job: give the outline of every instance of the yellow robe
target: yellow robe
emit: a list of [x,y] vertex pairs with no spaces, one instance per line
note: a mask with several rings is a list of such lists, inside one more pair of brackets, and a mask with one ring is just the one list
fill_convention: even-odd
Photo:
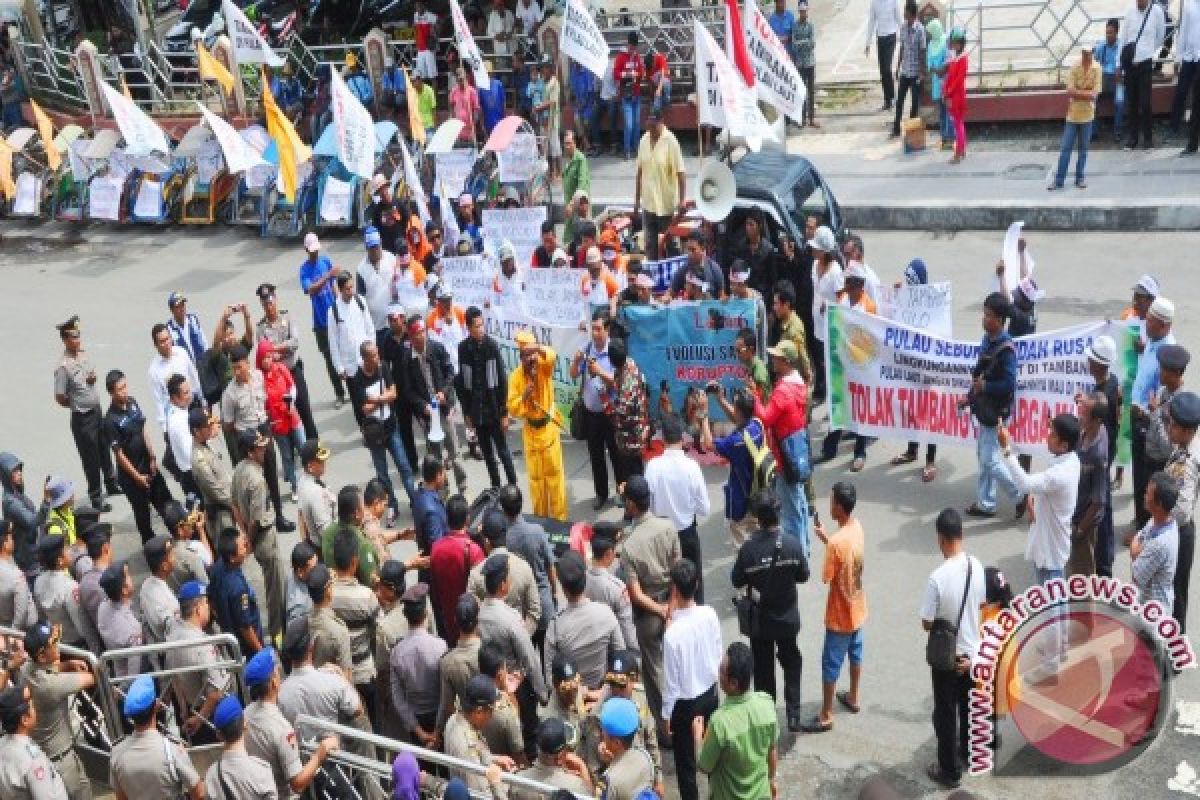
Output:
[[[533,380],[534,389],[531,401],[525,402],[523,395],[530,379],[523,365],[514,370],[509,377],[507,404],[509,416],[523,419],[522,437],[529,477],[533,514],[563,521],[567,521],[567,507],[564,470],[559,427],[555,421],[560,418],[556,408],[552,378],[557,356],[551,348],[542,347],[542,357]],[[546,411],[551,412],[555,418],[539,428],[531,425],[530,420],[545,420]]]

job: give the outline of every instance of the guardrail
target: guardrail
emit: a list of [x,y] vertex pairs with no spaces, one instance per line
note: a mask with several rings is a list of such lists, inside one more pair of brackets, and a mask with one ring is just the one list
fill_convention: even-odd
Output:
[[41,43],[21,37],[16,42],[25,73],[28,93],[33,96],[51,100],[54,104],[71,108],[87,109],[87,101],[83,94],[82,83],[75,68],[72,54],[53,46],[44,38]]

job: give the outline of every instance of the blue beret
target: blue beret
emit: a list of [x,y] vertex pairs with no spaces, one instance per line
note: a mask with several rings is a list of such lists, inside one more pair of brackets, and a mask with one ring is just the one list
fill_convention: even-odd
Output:
[[231,723],[242,717],[243,711],[241,704],[235,696],[225,696],[218,704],[213,714],[213,724],[219,730],[223,729]]
[[621,697],[615,697],[608,700],[603,704],[600,715],[600,720],[603,732],[611,736],[621,737],[630,735],[637,731],[640,725],[640,719],[636,705],[631,700]]
[[367,248],[381,245],[381,236],[378,230],[373,227],[368,227],[364,234],[364,243]]
[[206,585],[197,581],[193,580],[187,582],[181,586],[178,592],[178,601],[183,602],[193,600],[206,594]]
[[244,672],[244,679],[247,686],[254,686],[266,683],[274,672],[275,667],[274,648],[266,647],[253,656],[247,663]]
[[128,718],[144,713],[152,707],[157,698],[156,690],[153,679],[149,676],[141,675],[133,682],[127,692],[124,703],[124,713]]
[[1168,409],[1171,419],[1181,427],[1191,429],[1200,428],[1200,396],[1193,392],[1185,391],[1177,394],[1172,398]]

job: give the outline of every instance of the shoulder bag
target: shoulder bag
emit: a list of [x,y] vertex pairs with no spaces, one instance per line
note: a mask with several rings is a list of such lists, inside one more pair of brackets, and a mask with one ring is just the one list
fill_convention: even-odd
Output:
[[[360,428],[365,443],[368,448],[377,448],[385,446],[389,438],[387,422],[371,413],[363,416]],[[380,385],[381,393],[387,389],[383,374],[381,364],[379,377],[376,382]]]
[[1122,48],[1119,55],[1120,67],[1123,73],[1127,74],[1133,69],[1137,43],[1141,36],[1150,15],[1153,9],[1153,5],[1148,4],[1143,16],[1142,22],[1137,35],[1134,40],[1125,43]]
[[[986,391],[980,392],[971,391],[969,395],[970,409],[982,426],[989,427],[995,427],[1001,419],[1009,415],[1013,399],[1011,394],[1003,402],[989,395]],[[1001,355],[1006,351],[1013,351],[1015,356],[1015,348],[1011,340],[1007,340],[990,352],[980,357],[977,374],[986,378],[998,363]]]
[[[748,582],[744,595],[735,598],[734,603],[737,613],[739,633],[748,638],[756,638],[761,635],[762,617],[760,601],[753,596],[752,587]],[[764,581],[764,585],[772,578],[782,547],[782,532],[776,534],[773,554]]]
[[967,576],[957,620],[953,625],[947,620],[939,618],[934,620],[928,634],[926,649],[926,662],[934,670],[951,671],[955,669],[957,657],[957,636],[964,613],[972,577],[973,566],[970,556],[967,556],[968,566]]
[[587,356],[591,349],[590,342],[585,349],[585,357],[580,366],[579,392],[570,410],[569,417],[569,433],[573,439],[580,441],[586,439],[586,407],[583,400],[583,389],[587,376]]

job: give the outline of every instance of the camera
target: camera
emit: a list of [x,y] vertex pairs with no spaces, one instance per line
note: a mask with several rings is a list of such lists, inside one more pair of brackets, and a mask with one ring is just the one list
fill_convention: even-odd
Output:
[[721,386],[715,381],[710,381],[705,385],[704,389],[705,393],[710,394],[718,394],[721,390]]

